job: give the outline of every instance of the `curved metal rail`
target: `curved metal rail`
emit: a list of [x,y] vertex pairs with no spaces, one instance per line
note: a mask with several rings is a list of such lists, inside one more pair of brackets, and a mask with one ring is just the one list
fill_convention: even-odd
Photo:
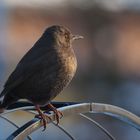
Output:
[[[140,118],[134,114],[126,110],[119,107],[107,104],[95,103],[82,103],[78,104],[73,104],[59,108],[57,109],[63,113],[64,117],[70,116],[72,114],[78,114],[90,112],[91,113],[102,113],[108,115],[109,115],[118,119],[131,125],[137,129],[140,130]],[[28,122],[24,125],[18,129],[7,138],[6,140],[17,140],[26,138],[27,136],[33,132],[38,129],[43,125],[41,120],[37,118],[34,118],[34,119]],[[53,119],[51,120],[55,121],[54,118],[55,118],[53,113],[49,114],[49,116]],[[26,108],[21,108],[25,110],[33,109],[33,107],[24,107]],[[21,109],[20,107],[19,109]],[[16,110],[18,110],[17,108]]]

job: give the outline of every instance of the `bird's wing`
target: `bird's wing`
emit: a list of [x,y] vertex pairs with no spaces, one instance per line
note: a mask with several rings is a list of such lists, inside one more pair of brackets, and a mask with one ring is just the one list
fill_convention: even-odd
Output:
[[[43,50],[43,51],[40,49],[32,48],[21,60],[18,64],[14,71],[13,72],[9,77],[7,81],[4,86],[4,90],[2,92],[0,96],[1,97],[3,96],[16,87],[26,80],[31,76],[34,75],[40,71],[44,66],[44,63],[46,68],[47,66],[49,70],[49,64],[52,58],[53,60],[55,56],[55,53],[54,55],[53,51],[48,50],[48,51],[49,52],[44,52],[47,51],[47,50]],[[46,58],[50,58],[47,61]],[[47,54],[47,57],[46,56]],[[49,57],[50,56],[52,57]],[[43,62],[44,61],[46,62]]]

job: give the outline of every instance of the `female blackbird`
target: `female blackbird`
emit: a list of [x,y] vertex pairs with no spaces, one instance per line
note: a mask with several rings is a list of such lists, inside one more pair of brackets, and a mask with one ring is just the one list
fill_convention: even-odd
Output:
[[70,31],[66,27],[56,25],[51,27],[47,28],[41,37],[34,45],[25,55],[20,61],[13,72],[9,77],[0,96],[0,97],[5,96],[0,106],[0,114],[10,105],[20,99],[26,99],[34,104],[39,114],[39,117],[43,120],[44,130],[46,126],[45,116],[41,110],[40,111],[40,106],[48,105],[48,106],[54,113],[58,124],[59,123],[59,119],[62,114],[53,107],[49,102],[60,93],[68,84],[72,79],[75,73],[77,67],[77,63],[75,55],[72,46],[72,42],[77,39],[83,38],[82,36],[72,35]]

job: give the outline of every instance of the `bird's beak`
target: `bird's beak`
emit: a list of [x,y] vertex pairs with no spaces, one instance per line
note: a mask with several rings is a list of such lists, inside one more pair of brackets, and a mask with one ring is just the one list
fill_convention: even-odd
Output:
[[73,42],[75,40],[82,39],[85,37],[78,35],[73,35],[72,38]]

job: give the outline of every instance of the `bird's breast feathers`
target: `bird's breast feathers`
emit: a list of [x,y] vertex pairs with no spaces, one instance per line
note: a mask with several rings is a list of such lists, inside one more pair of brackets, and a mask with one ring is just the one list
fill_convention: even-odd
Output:
[[75,57],[68,57],[65,65],[66,65],[66,69],[68,73],[72,76],[74,76],[75,73],[77,68],[77,61]]

